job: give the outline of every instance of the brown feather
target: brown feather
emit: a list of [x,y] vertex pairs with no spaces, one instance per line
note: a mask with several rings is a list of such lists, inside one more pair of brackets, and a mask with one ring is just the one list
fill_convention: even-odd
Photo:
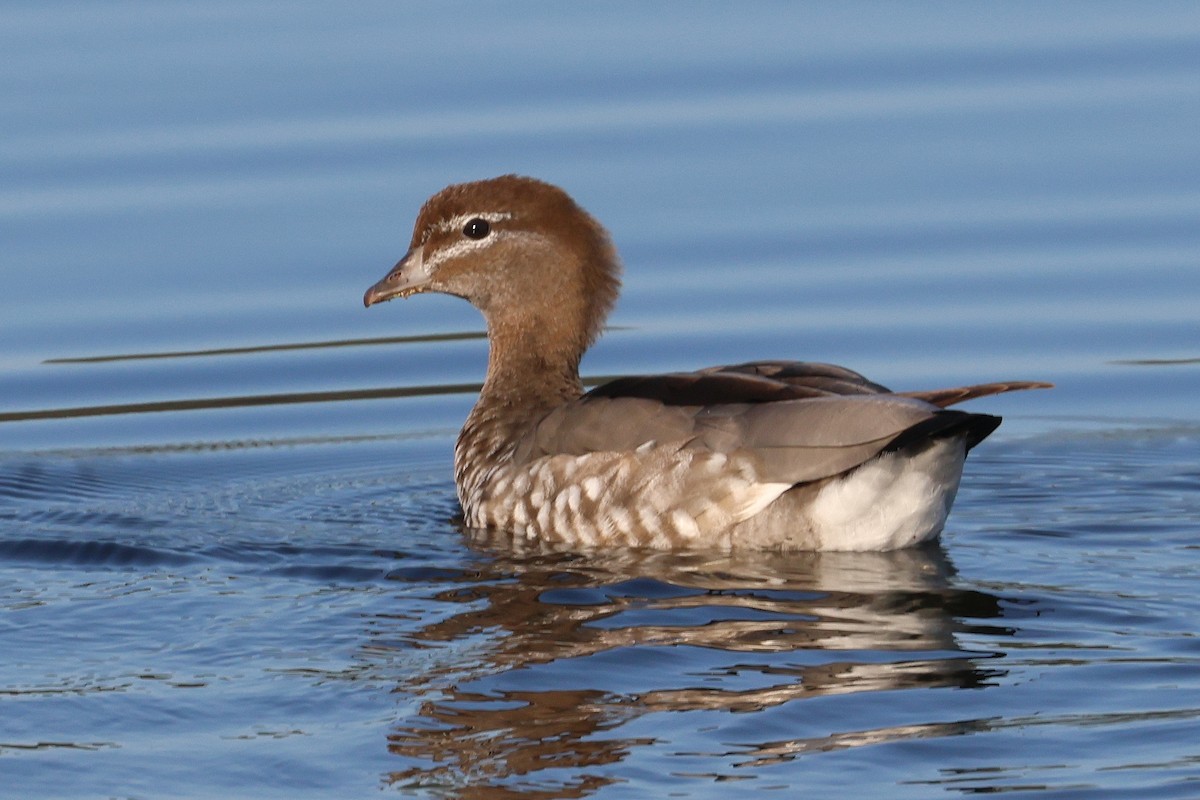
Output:
[[976,398],[1015,391],[1053,388],[1054,384],[1045,382],[1023,381],[1006,381],[943,389],[905,392],[899,392],[898,395],[922,400],[936,406],[943,408]]

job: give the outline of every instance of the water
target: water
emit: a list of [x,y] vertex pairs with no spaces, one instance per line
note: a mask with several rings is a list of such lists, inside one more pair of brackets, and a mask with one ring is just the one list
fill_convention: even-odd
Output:
[[[10,2],[0,14],[4,121],[0,154],[0,797],[723,797],[756,794],[921,798],[1001,791],[1048,797],[1193,797],[1200,794],[1200,603],[1194,593],[1200,565],[1200,227],[1200,15],[1191,4],[819,5],[572,5],[235,3],[62,5]],[[1007,421],[974,455],[943,541],[932,549],[884,555],[537,554],[472,539],[456,527],[449,452],[487,358],[478,315],[453,298],[424,297],[363,311],[358,298],[403,253],[418,204],[445,183],[514,171],[561,183],[610,227],[626,263],[625,290],[607,335],[584,361],[587,375],[661,371],[773,356],[842,362],[900,390],[1005,378],[1055,381],[1058,389],[976,402]]]

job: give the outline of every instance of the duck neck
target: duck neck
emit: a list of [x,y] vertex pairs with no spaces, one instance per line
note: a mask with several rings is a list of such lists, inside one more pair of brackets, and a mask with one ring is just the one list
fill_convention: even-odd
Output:
[[583,352],[570,338],[562,336],[561,324],[517,324],[488,320],[489,358],[487,374],[480,398],[480,405],[485,404],[510,408],[520,416],[540,414],[582,395],[579,365]]
[[494,471],[512,459],[524,434],[550,411],[583,395],[578,366],[582,352],[569,350],[542,330],[511,328],[493,325],[489,320],[490,353],[487,376],[479,398],[462,428],[455,450],[455,473],[460,499],[470,522],[472,510]]

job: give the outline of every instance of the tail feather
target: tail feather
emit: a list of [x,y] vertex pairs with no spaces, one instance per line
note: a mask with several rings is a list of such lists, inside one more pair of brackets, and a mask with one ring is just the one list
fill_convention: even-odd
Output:
[[1000,425],[1002,418],[998,416],[953,410],[934,413],[930,418],[907,429],[886,446],[885,451],[901,450],[914,444],[949,436],[963,436],[968,451],[988,436]]

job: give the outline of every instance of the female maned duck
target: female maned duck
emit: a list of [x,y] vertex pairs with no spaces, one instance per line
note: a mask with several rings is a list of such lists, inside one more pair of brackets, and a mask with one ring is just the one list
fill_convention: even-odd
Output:
[[620,262],[605,229],[562,190],[539,180],[511,175],[447,187],[428,200],[419,213],[408,252],[364,297],[365,306],[426,291],[461,296],[483,312],[491,349],[485,383],[455,447],[455,480],[466,524],[573,549],[600,546],[737,549],[890,550],[928,541],[940,534],[959,484],[966,452],[998,427],[1000,417],[944,409],[961,400],[1049,384],[1010,382],[897,394],[845,368],[818,363],[763,361],[683,373],[618,379],[583,394],[579,360],[597,336],[618,293]]

